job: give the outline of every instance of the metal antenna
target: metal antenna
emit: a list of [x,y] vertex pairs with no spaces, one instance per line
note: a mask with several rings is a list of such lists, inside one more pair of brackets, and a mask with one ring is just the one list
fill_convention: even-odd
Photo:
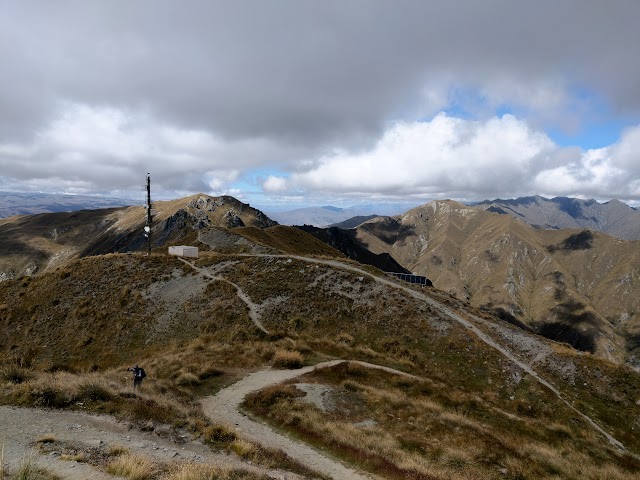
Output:
[[148,256],[151,252],[151,236],[152,214],[152,207],[150,191],[150,173],[147,173],[147,180],[146,184],[147,196],[147,201],[145,207],[147,211],[146,219],[146,223],[144,229],[144,234],[147,239],[148,247]]

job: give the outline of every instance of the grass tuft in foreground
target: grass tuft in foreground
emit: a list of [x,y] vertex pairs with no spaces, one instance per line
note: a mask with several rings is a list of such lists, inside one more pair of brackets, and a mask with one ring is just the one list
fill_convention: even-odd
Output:
[[[25,456],[15,475],[8,477],[12,480],[62,480],[61,478],[44,469],[37,466],[35,460],[36,454],[32,451]],[[4,472],[0,466],[0,479],[4,479]]]
[[106,469],[108,473],[126,478],[130,480],[148,480],[153,478],[159,471],[157,466],[153,461],[146,457],[141,455],[129,453],[119,456],[108,464]]

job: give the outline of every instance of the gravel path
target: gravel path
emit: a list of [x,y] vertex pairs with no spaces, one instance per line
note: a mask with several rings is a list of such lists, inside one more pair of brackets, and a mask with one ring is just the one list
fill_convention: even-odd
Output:
[[[270,448],[281,449],[291,457],[309,468],[338,480],[359,480],[378,478],[372,475],[359,472],[300,442],[289,438],[272,430],[269,426],[257,422],[239,411],[240,404],[248,394],[279,383],[292,379],[310,372],[318,368],[324,368],[340,364],[346,360],[335,360],[295,370],[267,370],[259,371],[249,375],[236,383],[201,401],[205,414],[211,418],[214,422],[228,425],[235,429],[241,436]],[[352,362],[405,375],[405,373],[361,362]]]
[[[446,316],[462,325],[472,332],[482,341],[489,346],[495,349],[551,391],[568,407],[588,423],[594,429],[604,436],[610,444],[625,451],[624,445],[607,432],[591,418],[579,410],[563,397],[560,391],[553,385],[538,374],[531,366],[517,357],[509,350],[498,343],[472,323],[437,301],[413,288],[403,285],[394,280],[378,276],[359,268],[339,261],[290,255],[254,255],[244,254],[240,256],[256,257],[291,258],[310,263],[318,263],[343,269],[369,277],[382,284],[402,290],[418,300],[424,301]],[[488,324],[486,320],[470,315],[477,323]]]
[[[222,467],[237,468],[265,473],[273,478],[299,478],[295,476],[290,477],[279,471],[265,471],[242,462],[235,456],[213,453],[202,442],[194,441],[178,444],[160,437],[154,433],[131,430],[125,425],[106,415],[92,415],[80,412],[0,406],[0,449],[3,444],[5,469],[15,471],[32,449],[32,442],[45,435],[53,435],[55,440],[68,442],[85,447],[98,447],[106,449],[115,446],[123,446],[133,453],[139,453],[162,462],[185,460],[215,464]],[[107,474],[88,464],[63,460],[54,455],[36,455],[35,460],[37,465],[65,479],[78,480],[94,479],[98,480],[119,478]]]
[[[4,449],[4,463],[10,469],[16,469],[30,450],[33,442],[43,435],[51,434],[58,440],[96,447],[124,446],[133,452],[141,453],[161,461],[184,459],[211,463],[232,468],[243,468],[256,471],[262,471],[231,456],[212,453],[203,443],[191,442],[178,445],[153,433],[134,431],[110,417],[74,412],[0,406],[0,444]],[[355,480],[377,478],[356,471],[298,441],[294,441],[239,413],[238,408],[247,394],[310,372],[314,369],[337,365],[345,360],[337,360],[297,370],[267,370],[254,373],[212,396],[201,400],[205,413],[216,422],[230,424],[246,438],[269,447],[281,449],[293,458],[313,469],[336,479]],[[286,255],[244,255],[254,257],[294,258],[302,261],[332,266],[373,278],[376,282],[405,291],[414,298],[426,302],[446,316],[464,326],[486,344],[495,349],[554,393],[558,398],[615,446],[624,449],[622,444],[564,398],[557,388],[540,376],[535,370],[472,323],[423,293],[387,278],[377,276],[354,266],[337,261]],[[63,460],[51,455],[39,455],[36,464],[66,479],[77,480],[90,478],[99,480],[116,478],[86,464]],[[260,308],[236,285],[222,277],[218,277],[183,260],[187,264],[209,278],[230,283],[236,288],[239,296],[248,306],[251,319],[258,328],[267,333],[260,320]],[[300,478],[295,475],[276,471],[263,472],[274,478]],[[353,362],[393,373],[412,376],[389,368],[362,362]],[[485,320],[472,316],[475,322],[487,324]]]

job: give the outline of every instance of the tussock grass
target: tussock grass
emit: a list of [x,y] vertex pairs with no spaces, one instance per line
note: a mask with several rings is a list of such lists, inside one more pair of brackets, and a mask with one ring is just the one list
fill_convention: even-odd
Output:
[[32,451],[25,455],[16,473],[11,477],[11,480],[63,480],[58,477],[45,469],[41,468],[36,465],[36,453]]
[[115,394],[114,390],[105,379],[98,378],[84,381],[78,385],[78,397],[83,400],[92,401],[100,401],[105,402],[111,400]]
[[262,475],[239,469],[228,469],[216,466],[189,463],[185,464],[178,464],[171,467],[168,473],[162,475],[162,480],[253,480],[266,480],[271,477],[266,475]]
[[87,458],[85,454],[83,452],[79,452],[79,453],[72,454],[68,454],[64,453],[60,455],[60,459],[65,461],[86,462]]
[[174,394],[162,384],[148,382],[140,390],[134,390],[121,371],[109,371],[104,373],[74,374],[65,372],[47,373],[34,373],[33,379],[4,390],[2,394],[5,399],[16,405],[61,408],[80,408],[101,413],[108,413],[147,428],[147,423],[172,425],[176,428],[186,428],[194,432],[200,431],[208,424],[200,409],[189,396]]
[[258,465],[268,468],[280,468],[285,469],[297,474],[301,475],[306,478],[315,478],[327,480],[326,477],[315,472],[294,460],[281,450],[273,449],[251,442],[241,439],[236,439],[232,443],[229,449],[245,460]]
[[247,441],[241,439],[237,439],[232,442],[231,446],[231,450],[237,455],[242,458],[249,460],[255,456],[256,449],[255,445]]
[[[292,385],[279,385],[250,395],[244,404],[250,410],[324,448],[375,473],[390,478],[441,479],[493,479],[500,470],[506,468],[509,478],[596,478],[622,479],[640,475],[640,462],[628,456],[623,460],[618,452],[603,446],[601,438],[585,434],[586,425],[565,426],[561,421],[572,416],[570,412],[557,407],[552,411],[544,411],[539,419],[526,415],[503,415],[496,411],[491,400],[458,389],[452,390],[450,385],[404,378],[354,365],[341,365],[307,374],[306,381],[333,385],[333,400],[337,408],[329,412],[322,411],[303,401]],[[373,421],[366,428],[359,424],[364,420]],[[596,456],[585,452],[599,452]]]
[[303,366],[304,358],[302,354],[298,351],[284,350],[277,350],[274,355],[273,360],[273,366],[282,368],[293,369],[300,368]]
[[0,370],[0,376],[3,380],[14,384],[18,384],[22,383],[26,381],[30,378],[30,370],[16,366],[8,366]]
[[109,447],[108,454],[110,456],[118,456],[125,455],[129,453],[129,449],[124,446],[120,445],[113,445]]
[[237,437],[234,431],[230,428],[226,426],[222,425],[214,425],[206,428],[203,436],[205,441],[218,445],[221,444],[227,444],[236,440]]
[[148,480],[153,478],[159,471],[156,463],[147,457],[137,454],[124,454],[119,456],[108,464],[106,470],[109,474],[120,476],[130,480]]
[[[28,280],[0,283],[0,339],[0,363],[17,371],[20,381],[1,376],[7,387],[0,390],[0,402],[71,408],[114,414],[146,426],[165,423],[203,435],[216,449],[229,448],[236,437],[214,432],[195,402],[198,395],[214,393],[246,372],[275,362],[284,352],[297,352],[306,365],[328,358],[352,358],[390,366],[430,379],[424,382],[402,379],[350,365],[328,370],[310,380],[333,385],[340,395],[336,412],[316,412],[299,398],[301,393],[288,387],[258,393],[251,408],[308,440],[341,450],[337,453],[392,478],[494,478],[498,469],[507,468],[510,478],[598,478],[638,475],[637,461],[609,450],[600,436],[569,412],[561,402],[493,349],[430,306],[395,290],[338,269],[284,258],[204,257],[197,264],[216,266],[216,273],[240,285],[253,302],[261,305],[262,321],[273,336],[265,337],[254,331],[245,305],[229,285],[215,281],[174,311],[163,331],[155,322],[172,304],[157,302],[155,293],[175,277],[192,277],[192,272],[175,259],[115,256],[81,260],[71,268]],[[640,418],[638,373],[555,346],[544,363],[535,365],[563,394],[636,452],[640,452],[640,440],[630,419]],[[141,363],[149,375],[140,390],[132,390],[123,362]],[[471,308],[434,290],[447,305],[464,315]],[[545,455],[544,450],[520,448],[524,444],[555,449],[562,456]],[[113,289],[113,278],[126,279],[126,285]],[[582,475],[562,460],[579,464]],[[365,420],[376,422],[363,428],[354,425]],[[592,457],[602,464],[597,471]]]

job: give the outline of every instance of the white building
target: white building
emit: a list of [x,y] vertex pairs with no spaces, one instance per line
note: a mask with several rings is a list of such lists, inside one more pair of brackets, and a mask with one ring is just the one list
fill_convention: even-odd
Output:
[[191,246],[170,246],[168,250],[169,255],[175,255],[181,257],[198,258],[198,248]]

